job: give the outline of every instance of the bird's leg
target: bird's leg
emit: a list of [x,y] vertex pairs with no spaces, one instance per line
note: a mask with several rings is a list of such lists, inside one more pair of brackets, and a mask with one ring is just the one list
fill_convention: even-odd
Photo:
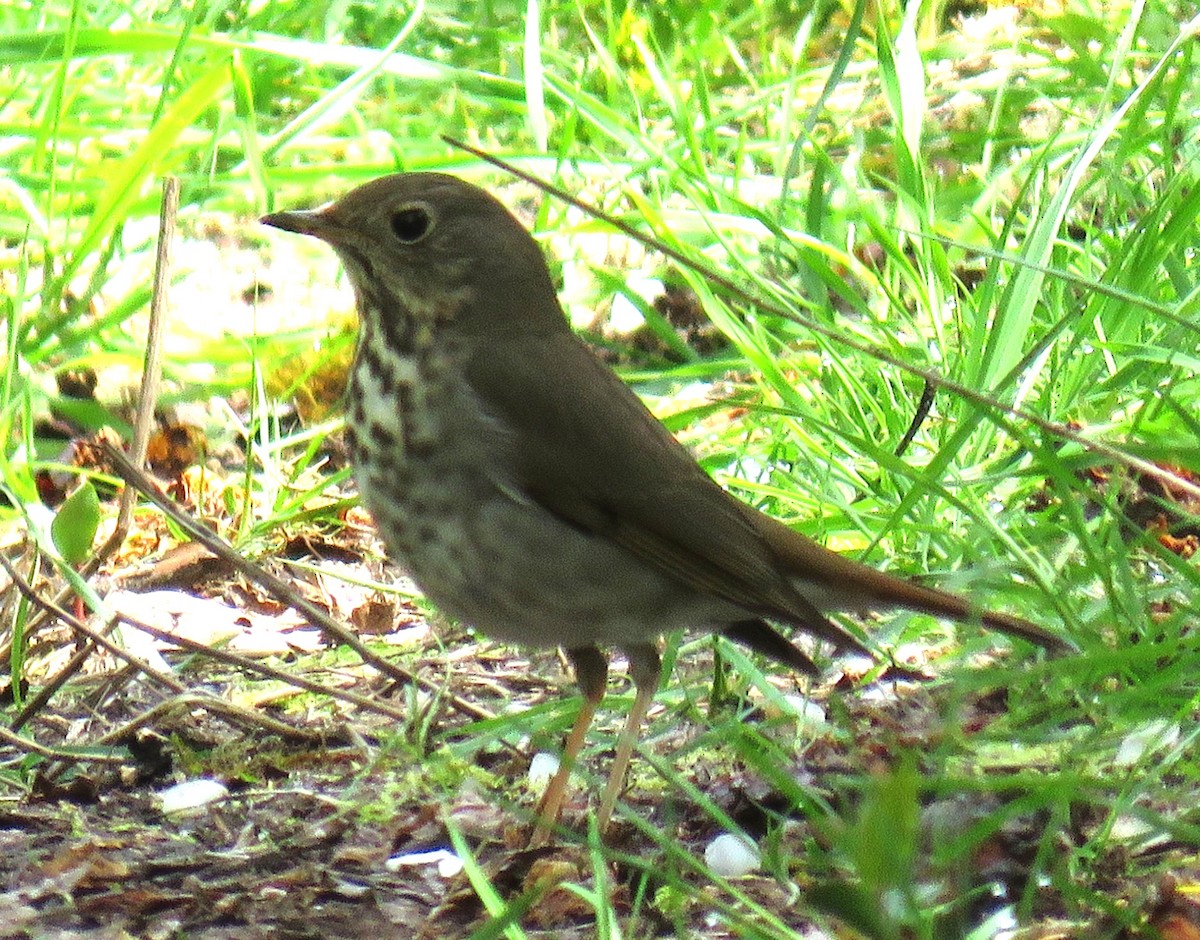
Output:
[[601,834],[605,832],[618,796],[623,787],[627,770],[631,760],[633,750],[661,679],[661,660],[656,646],[648,644],[623,647],[629,662],[629,671],[635,686],[635,698],[619,737],[609,779],[603,793],[596,826]]
[[558,768],[539,803],[535,825],[529,844],[529,848],[536,848],[547,843],[552,828],[558,819],[565,796],[571,771],[582,746],[596,710],[604,696],[607,677],[607,660],[595,646],[564,650],[572,664],[583,698],[579,713],[566,740]]

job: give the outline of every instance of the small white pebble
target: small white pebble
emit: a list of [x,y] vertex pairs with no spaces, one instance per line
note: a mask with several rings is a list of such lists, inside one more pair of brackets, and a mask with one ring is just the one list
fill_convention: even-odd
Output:
[[804,696],[796,694],[786,694],[783,699],[791,709],[797,721],[798,726],[815,731],[822,729],[826,726],[827,722],[826,712],[821,705]]
[[201,778],[177,784],[158,794],[160,809],[164,815],[170,815],[194,812],[213,802],[228,797],[229,791],[221,782],[208,778]]
[[852,653],[843,657],[839,660],[842,670],[855,675],[860,675],[868,673],[876,667],[877,663],[869,655],[857,653]]
[[1172,746],[1177,742],[1180,735],[1179,725],[1160,719],[1155,719],[1143,723],[1123,739],[1114,758],[1114,765],[1121,767],[1129,767],[1139,762],[1148,751]]
[[1129,814],[1120,814],[1114,821],[1110,831],[1110,837],[1115,840],[1132,842],[1137,841],[1143,841],[1155,832],[1154,827],[1144,820]]
[[463,870],[464,866],[461,860],[456,856],[447,854],[449,856],[442,858],[438,863],[438,872],[441,877],[449,879],[456,876]]
[[757,847],[745,837],[728,833],[723,833],[715,838],[705,849],[705,862],[714,873],[726,877],[739,877],[759,868],[760,856]]
[[536,791],[545,787],[557,771],[560,764],[560,756],[547,752],[538,752],[532,757],[528,771],[528,783],[531,788]]
[[432,864],[436,864],[439,875],[444,878],[450,878],[455,876],[464,869],[461,860],[453,853],[444,849],[438,849],[424,852],[416,852],[391,857],[385,863],[385,867],[388,871],[395,872],[407,867],[419,867]]

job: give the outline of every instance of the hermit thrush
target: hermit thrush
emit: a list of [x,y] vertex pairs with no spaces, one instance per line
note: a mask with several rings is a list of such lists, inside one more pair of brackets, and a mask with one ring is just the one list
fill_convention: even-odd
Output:
[[273,213],[263,223],[324,240],[338,253],[356,295],[362,326],[349,381],[347,435],[360,493],[387,544],[440,609],[518,646],[562,647],[573,664],[585,701],[564,748],[564,759],[542,802],[535,839],[543,838],[560,811],[569,772],[607,683],[606,645],[624,650],[636,691],[597,818],[602,831],[611,815],[636,738],[661,676],[657,640],[665,632],[687,627],[716,631],[795,669],[814,672],[811,659],[768,623],[783,623],[843,649],[862,649],[860,642],[821,611],[907,608],[990,627],[1056,651],[1068,644],[1034,624],[1004,614],[987,612],[962,597],[887,575],[835,554],[737,500],[716,485],[625,385],[571,333],[537,243],[499,201],[482,190],[449,175],[413,172],[366,183],[324,209]]

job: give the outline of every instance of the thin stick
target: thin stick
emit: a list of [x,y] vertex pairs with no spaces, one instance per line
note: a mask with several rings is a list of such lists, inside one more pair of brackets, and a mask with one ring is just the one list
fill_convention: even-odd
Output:
[[[165,321],[170,280],[171,255],[179,202],[179,179],[169,175],[164,179],[146,350],[137,414],[135,418],[134,459],[139,466],[143,463],[153,422],[161,376],[163,325]],[[65,682],[80,669],[97,648],[96,639],[89,639],[48,684],[43,687],[14,720],[12,728],[18,730],[43,707]],[[95,574],[106,559],[119,549],[129,531],[137,493],[125,491],[121,495],[116,525],[112,534],[80,569],[79,574],[85,580]],[[31,636],[42,628],[50,616],[56,616],[75,596],[74,590],[67,585],[51,602],[36,598],[42,613],[28,625],[27,636]]]
[[795,310],[755,295],[715,269],[693,258],[535,175],[525,172],[509,162],[443,134],[447,143],[536,186],[551,195],[610,225],[640,243],[660,252],[670,259],[700,274],[732,295],[764,311],[790,320],[819,335],[923,379],[937,388],[945,388],[961,398],[989,411],[1002,413],[1024,420],[1052,436],[1070,441],[1176,489],[1200,498],[1200,486],[1149,461],[1124,451],[1114,445],[1087,437],[1063,424],[1045,419],[1027,410],[1003,403],[991,396],[948,378],[934,370],[916,366],[878,346],[852,338],[839,330],[816,321]]
[[324,741],[328,736],[324,732],[295,726],[271,717],[258,711],[237,705],[208,692],[187,691],[155,705],[136,717],[106,733],[93,743],[93,747],[106,747],[118,744],[140,729],[149,725],[175,710],[201,708],[247,726],[260,728],[284,738],[312,743]]
[[[49,615],[63,622],[79,635],[87,638],[89,645],[74,656],[36,696],[30,700],[12,722],[12,729],[17,732],[42,708],[53,694],[82,666],[82,662],[99,646],[155,681],[178,693],[186,692],[186,686],[170,674],[161,672],[109,640],[101,633],[93,630],[54,601],[42,597],[15,568],[4,554],[0,552],[0,563],[20,592]],[[109,623],[104,632],[111,630],[113,623]]]
[[495,717],[489,711],[446,692],[438,684],[419,677],[373,652],[356,636],[303,596],[286,582],[245,558],[214,532],[184,512],[155,486],[152,480],[130,462],[128,457],[108,441],[102,441],[101,446],[117,473],[129,484],[138,490],[192,538],[224,560],[242,575],[297,611],[333,641],[350,647],[365,661],[382,673],[402,683],[415,684],[429,691],[446,696],[447,701],[458,711],[476,719],[489,720]]
[[325,686],[317,682],[300,676],[292,675],[227,651],[205,645],[196,641],[162,630],[122,614],[118,614],[119,620],[156,638],[175,645],[193,654],[206,657],[244,671],[251,672],[309,691],[334,698],[401,722],[407,722],[410,717],[405,711],[390,704],[351,692]]
[[[168,306],[172,252],[179,201],[180,182],[176,176],[167,176],[163,181],[163,191],[146,348],[131,450],[131,460],[139,469],[143,466],[156,411],[158,391],[161,383],[163,338]],[[101,563],[120,547],[128,533],[138,493],[124,489],[121,495],[116,526],[113,533],[90,562],[83,573],[86,578],[96,571]]]
[[[311,737],[314,733],[263,717],[211,695],[193,692],[172,675],[160,672],[109,641],[50,600],[43,597],[18,573],[6,557],[0,552],[0,562],[20,592],[49,614],[138,671],[172,690],[178,696],[164,705],[187,699],[223,714],[234,715],[245,721],[265,726],[274,731],[300,737]],[[407,721],[409,717],[403,710],[358,694],[324,686],[314,681],[288,674],[229,652],[209,647],[118,613],[106,626],[106,632],[120,622],[193,653],[310,691],[337,699],[401,722]],[[32,700],[13,721],[13,730],[18,732],[71,673],[64,667],[38,699]],[[97,746],[116,738],[112,732],[97,741]],[[144,725],[145,715],[134,721]],[[30,744],[30,750],[42,753]]]
[[92,762],[117,763],[127,763],[128,759],[125,755],[96,753],[82,754],[42,745],[31,739],[0,727],[0,742],[4,742],[23,752],[37,755],[60,762],[77,763],[84,760]]

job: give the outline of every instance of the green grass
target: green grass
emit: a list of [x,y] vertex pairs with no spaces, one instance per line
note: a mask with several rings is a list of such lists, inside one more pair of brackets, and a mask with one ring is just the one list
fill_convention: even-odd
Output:
[[[542,5],[540,29],[528,29],[521,5],[445,2],[419,5],[275,3],[224,7],[48,3],[0,9],[0,108],[5,172],[0,178],[0,302],[7,340],[2,395],[4,517],[17,532],[36,497],[35,474],[59,455],[34,433],[35,419],[61,403],[49,377],[77,365],[138,371],[160,176],[183,178],[182,232],[193,240],[213,234],[267,254],[277,242],[250,221],[264,210],[314,205],[387,171],[436,170],[463,175],[526,207],[530,190],[441,141],[444,134],[478,144],[600,206],[740,288],[643,253],[593,219],[548,199],[531,215],[573,315],[603,307],[635,275],[686,282],[729,345],[705,357],[670,339],[686,361],[629,352],[623,370],[722,484],[809,535],[882,568],[931,580],[1069,634],[1082,655],[1048,664],[977,664],[993,640],[961,627],[932,665],[942,678],[913,736],[882,732],[853,692],[829,702],[835,738],[807,750],[843,752],[846,767],[813,785],[796,783],[795,754],[738,719],[772,684],[740,655],[731,715],[708,714],[709,678],[682,665],[660,699],[667,716],[715,722],[700,751],[724,769],[747,767],[809,810],[812,832],[800,839],[769,813],[774,884],[803,886],[783,912],[715,876],[656,829],[657,856],[622,862],[633,900],[623,920],[596,886],[581,890],[608,936],[651,936],[653,923],[687,936],[708,904],[731,937],[785,937],[804,919],[840,915],[869,937],[985,936],[970,888],[955,896],[954,873],[1028,819],[1031,880],[1012,908],[1028,924],[1055,916],[1105,931],[1137,920],[1159,871],[1187,864],[1200,842],[1194,811],[1195,639],[1200,592],[1197,565],[1146,530],[1143,517],[1161,496],[1145,467],[1200,469],[1200,179],[1200,80],[1193,41],[1181,41],[1182,4],[1154,3],[1067,11],[939,8],[773,2],[639,5],[597,0]],[[303,326],[250,340],[210,334],[167,363],[176,400],[243,393],[258,403],[237,444],[253,456],[235,533],[256,554],[312,521],[300,510],[328,484],[312,434],[272,420],[263,381],[324,333]],[[429,745],[469,756],[494,738],[557,732],[570,715],[552,707],[434,733]],[[883,647],[938,641],[947,628],[921,617],[890,615],[866,626]],[[1182,854],[1163,858],[1131,848],[1111,827],[1130,812],[1173,836]],[[1113,761],[1124,738],[1155,718],[1178,724],[1182,734],[1129,767]],[[671,401],[691,382],[729,383],[740,411]],[[1178,537],[1197,532],[1196,496],[1177,488],[1164,505]],[[909,447],[897,456],[931,372],[945,379]],[[494,895],[500,934],[519,937],[526,902]],[[934,833],[929,806],[981,805],[963,825]],[[960,728],[995,689],[1008,692],[995,718]],[[178,309],[176,329],[209,313]],[[648,748],[665,775],[677,762]]]

